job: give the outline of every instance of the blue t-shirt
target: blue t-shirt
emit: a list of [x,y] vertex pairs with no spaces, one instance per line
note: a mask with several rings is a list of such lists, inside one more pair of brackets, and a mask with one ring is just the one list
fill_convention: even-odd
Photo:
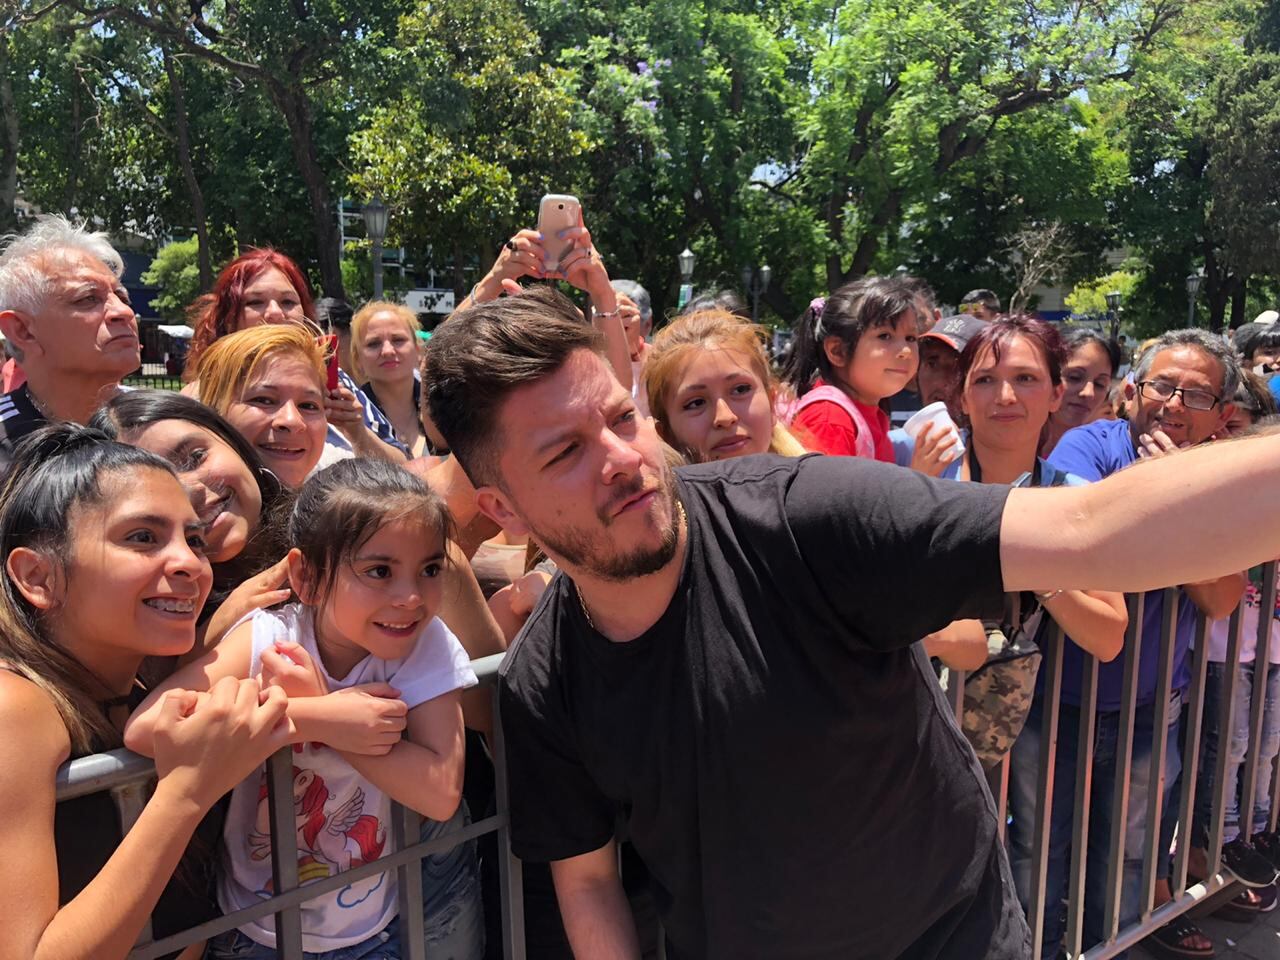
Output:
[[[1049,455],[1048,463],[1091,482],[1099,480],[1128,466],[1138,459],[1127,420],[1100,420],[1068,431]],[[1164,590],[1146,592],[1142,620],[1137,699],[1140,706],[1154,702],[1156,690],[1164,599]],[[1179,591],[1173,670],[1173,688],[1185,691],[1190,681],[1188,655],[1194,632],[1196,608],[1185,592]],[[1098,664],[1097,709],[1102,712],[1119,710],[1122,695],[1124,664],[1129,651],[1125,648],[1113,662]],[[1062,700],[1073,705],[1080,704],[1084,653],[1073,641],[1064,645],[1062,684]]]

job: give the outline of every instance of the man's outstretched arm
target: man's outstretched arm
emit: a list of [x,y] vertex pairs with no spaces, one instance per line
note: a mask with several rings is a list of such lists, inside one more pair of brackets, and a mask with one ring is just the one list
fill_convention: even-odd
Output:
[[1211,580],[1280,557],[1280,432],[1206,445],[1166,459],[1140,463],[1089,486],[1011,490],[1004,509],[1000,537],[1001,561],[1005,590],[1103,589],[1133,592]]
[[563,921],[575,957],[593,960],[639,960],[640,952],[633,918],[618,872],[618,854],[615,842],[611,840],[605,846],[586,854],[551,863],[551,871]]

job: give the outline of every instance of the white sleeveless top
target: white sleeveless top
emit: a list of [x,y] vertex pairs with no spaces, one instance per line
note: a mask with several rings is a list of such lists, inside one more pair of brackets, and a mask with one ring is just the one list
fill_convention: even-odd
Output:
[[[336,752],[318,743],[294,744],[293,783],[299,875],[302,884],[336,874],[392,853],[389,798],[376,786],[363,778]],[[329,676],[316,647],[311,609],[295,602],[275,610],[259,610],[249,616],[253,623],[251,677],[261,673],[260,654],[278,640],[289,639],[302,645],[316,662],[331,692],[362,684],[385,682],[395,685],[409,709],[443,694],[478,683],[468,656],[457,639],[438,618],[428,622],[408,658],[389,661],[367,656],[340,681]],[[224,829],[218,899],[224,914],[253,905],[272,895],[269,818],[265,767],[234,788]],[[369,877],[301,905],[304,952],[321,953],[357,944],[380,932],[398,913],[395,872]],[[239,927],[250,940],[275,948],[274,918],[270,916]]]

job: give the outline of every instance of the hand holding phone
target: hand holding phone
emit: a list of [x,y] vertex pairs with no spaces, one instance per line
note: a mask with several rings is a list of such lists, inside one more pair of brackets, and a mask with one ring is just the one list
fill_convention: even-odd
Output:
[[327,389],[331,391],[338,388],[340,381],[339,376],[338,337],[334,334],[329,334],[320,338],[325,351],[327,363]]
[[561,238],[561,232],[583,225],[581,206],[576,196],[549,194],[543,197],[540,204],[537,228],[542,237],[542,243],[545,254],[543,268],[548,276],[561,273],[563,262],[574,247],[574,238]]

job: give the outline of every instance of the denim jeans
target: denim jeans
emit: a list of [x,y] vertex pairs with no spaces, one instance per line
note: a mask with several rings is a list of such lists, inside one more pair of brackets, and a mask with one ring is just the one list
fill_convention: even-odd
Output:
[[[1167,708],[1158,713],[1151,704],[1136,709],[1121,885],[1120,928],[1138,920],[1143,853],[1147,835],[1147,805],[1151,780],[1150,760],[1157,720],[1167,721],[1164,805],[1167,811],[1176,794],[1182,759],[1178,746],[1182,697],[1176,692]],[[1064,933],[1062,903],[1068,894],[1080,712],[1077,706],[1061,704],[1052,793],[1042,957],[1058,957]],[[1109,870],[1109,849],[1120,715],[1116,710],[1096,714],[1087,853],[1084,928],[1086,948],[1103,940],[1103,904]],[[1010,860],[1017,890],[1024,909],[1029,907],[1043,712],[1042,698],[1035,699],[1026,724],[1011,753],[1008,808],[1011,819],[1008,834]],[[1162,860],[1156,875],[1167,878],[1171,872],[1167,847],[1161,846]],[[1169,823],[1154,825],[1163,838],[1172,826],[1172,817],[1163,818]]]
[[[478,864],[474,841],[467,841],[443,853],[422,858],[422,865],[426,955],[431,960],[480,960],[484,956],[485,930]],[[354,945],[318,953],[304,952],[305,960],[400,960],[402,954],[398,916],[385,929]],[[210,944],[206,956],[211,960],[276,960],[276,949],[258,943],[236,929],[217,936]],[[450,822],[424,821],[419,835],[422,841],[464,828],[471,820],[464,802]]]
[[[1193,842],[1200,847],[1207,847],[1215,793],[1215,783],[1227,664],[1212,662],[1208,664],[1202,727],[1201,755],[1193,825]],[[1241,803],[1239,775],[1248,751],[1250,716],[1254,685],[1254,666],[1253,662],[1238,664],[1235,702],[1230,728],[1227,764],[1225,774],[1226,792],[1223,843],[1236,839],[1241,833]],[[1268,672],[1261,741],[1258,752],[1258,771],[1254,795],[1251,834],[1267,830],[1270,815],[1273,762],[1280,750],[1280,665],[1272,665]]]

